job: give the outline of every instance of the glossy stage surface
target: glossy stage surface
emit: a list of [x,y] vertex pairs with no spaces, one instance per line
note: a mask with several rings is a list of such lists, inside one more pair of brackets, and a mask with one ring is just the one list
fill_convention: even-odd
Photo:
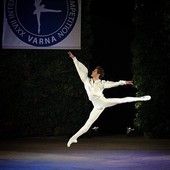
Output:
[[143,137],[127,136],[96,136],[88,138],[79,138],[77,145],[73,143],[69,149],[66,145],[69,138],[65,137],[32,138],[8,139],[1,139],[0,144],[0,170],[170,170],[170,139],[147,139]]

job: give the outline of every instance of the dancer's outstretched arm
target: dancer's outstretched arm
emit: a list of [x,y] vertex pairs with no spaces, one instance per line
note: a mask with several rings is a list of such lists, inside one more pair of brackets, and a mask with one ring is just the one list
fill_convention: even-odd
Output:
[[126,79],[126,85],[133,85],[133,80],[129,80],[127,81]]
[[103,85],[104,83],[104,88],[110,88],[119,86],[128,85],[133,85],[133,81],[131,80],[126,81],[128,80],[120,80],[116,82],[110,81],[104,81]]
[[70,58],[72,58],[76,68],[81,80],[83,81],[81,82],[85,82],[88,77],[88,70],[85,66],[84,64],[83,64],[79,61],[77,59],[70,50],[68,53]]

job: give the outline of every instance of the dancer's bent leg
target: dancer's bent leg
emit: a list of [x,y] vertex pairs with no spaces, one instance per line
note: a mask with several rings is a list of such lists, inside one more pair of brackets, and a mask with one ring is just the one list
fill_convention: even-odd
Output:
[[70,147],[72,143],[77,143],[77,138],[79,137],[88,131],[91,126],[97,119],[103,111],[104,109],[99,110],[95,108],[94,107],[90,114],[88,119],[82,128],[74,135],[70,138],[67,144],[67,147]]

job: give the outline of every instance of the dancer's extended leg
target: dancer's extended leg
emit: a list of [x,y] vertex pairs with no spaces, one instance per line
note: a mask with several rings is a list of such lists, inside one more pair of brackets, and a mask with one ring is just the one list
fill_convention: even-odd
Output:
[[[98,118],[105,108],[110,107],[115,105],[120,104],[131,102],[144,101],[150,100],[151,98],[151,96],[147,95],[148,96],[136,97],[132,97],[116,98],[107,98],[109,99],[104,98],[94,102],[93,103],[96,107],[93,110],[92,110],[88,119],[82,128],[74,135],[70,138],[67,144],[67,147],[70,147],[72,143],[77,143],[77,138],[79,137],[88,131],[91,126],[96,120]],[[97,106],[97,108],[103,108],[101,109],[96,109]]]
[[88,131],[92,124],[93,124],[103,111],[104,109],[99,110],[95,108],[94,107],[90,114],[88,119],[82,128],[74,135],[70,138],[67,144],[67,147],[70,147],[72,143],[77,143],[77,138],[79,137]]
[[109,98],[105,99],[104,105],[105,107],[109,107],[119,104],[127,103],[132,102],[143,101],[147,101],[151,99],[151,96],[147,95],[146,96],[136,97],[131,97],[117,98]]

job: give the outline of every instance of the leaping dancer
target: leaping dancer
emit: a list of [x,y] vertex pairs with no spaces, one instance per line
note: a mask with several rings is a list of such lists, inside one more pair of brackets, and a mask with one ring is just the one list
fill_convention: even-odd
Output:
[[86,67],[69,51],[68,54],[71,59],[72,59],[80,78],[83,83],[89,99],[92,103],[93,104],[93,108],[90,114],[88,119],[82,128],[74,135],[70,138],[67,144],[67,147],[70,147],[72,143],[77,143],[77,139],[82,135],[88,131],[91,126],[105,109],[106,108],[114,106],[119,104],[131,102],[142,101],[147,101],[151,99],[151,96],[149,95],[138,97],[134,97],[114,98],[105,98],[103,91],[105,89],[126,85],[133,85],[133,81],[131,81],[121,80],[117,82],[102,80],[102,79],[104,75],[104,70],[99,66],[98,66],[93,70],[91,74],[91,79],[88,75],[88,71]]
[[36,9],[34,10],[33,15],[36,15],[37,16],[38,28],[38,34],[40,34],[40,29],[41,25],[40,20],[42,11],[43,12],[62,12],[62,10],[56,10],[50,9],[46,9],[44,4],[41,4],[42,0],[33,0],[35,1],[34,5]]

